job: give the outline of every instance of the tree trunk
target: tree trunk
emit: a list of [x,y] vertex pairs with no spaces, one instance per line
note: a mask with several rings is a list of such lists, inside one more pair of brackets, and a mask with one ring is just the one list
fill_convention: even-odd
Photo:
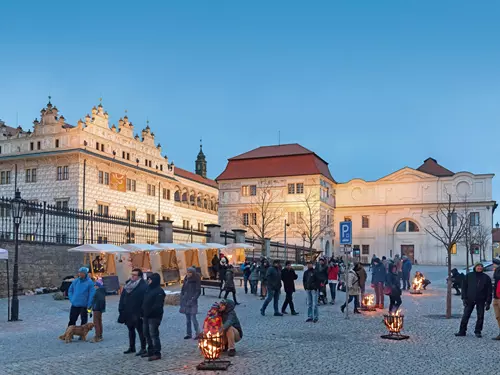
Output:
[[451,246],[449,246],[447,250],[448,257],[447,261],[448,271],[447,287],[446,304],[446,318],[449,319],[451,318],[452,310],[452,289],[451,268]]
[[466,248],[466,269],[468,273],[469,265],[469,252]]
[[[470,251],[471,261],[471,266],[474,266],[474,262],[473,253],[474,252]],[[468,270],[467,271],[468,273]]]

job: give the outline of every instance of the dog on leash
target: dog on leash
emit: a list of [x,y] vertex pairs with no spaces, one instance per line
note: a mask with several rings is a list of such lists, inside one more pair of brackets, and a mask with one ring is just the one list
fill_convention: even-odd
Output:
[[66,332],[62,335],[58,337],[66,343],[72,342],[73,336],[80,336],[81,341],[86,341],[87,336],[90,330],[91,331],[94,327],[94,323],[86,323],[85,325],[79,326],[72,325],[67,327]]

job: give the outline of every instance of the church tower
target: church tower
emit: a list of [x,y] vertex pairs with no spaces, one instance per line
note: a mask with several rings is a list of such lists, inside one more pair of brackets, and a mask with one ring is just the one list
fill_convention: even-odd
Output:
[[202,176],[203,178],[207,178],[207,165],[206,158],[203,152],[201,140],[200,141],[200,150],[197,156],[197,158],[195,162],[195,170],[196,174]]

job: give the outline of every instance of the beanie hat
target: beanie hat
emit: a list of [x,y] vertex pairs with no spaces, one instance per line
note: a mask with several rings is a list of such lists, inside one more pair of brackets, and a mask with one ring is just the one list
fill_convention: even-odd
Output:
[[193,267],[189,267],[188,269],[187,267],[187,272],[196,273],[196,269]]
[[89,271],[88,268],[84,267],[82,267],[78,270],[79,274],[80,272],[85,274],[87,275]]

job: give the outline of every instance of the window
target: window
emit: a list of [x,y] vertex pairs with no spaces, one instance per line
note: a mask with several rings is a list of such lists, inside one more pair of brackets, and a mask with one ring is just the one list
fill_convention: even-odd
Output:
[[366,228],[365,229],[369,228],[369,216],[362,216],[362,228]]
[[242,185],[241,192],[242,196],[249,196],[249,187],[248,185],[244,185],[243,187]]
[[0,145],[0,155],[2,152],[2,147]]
[[148,165],[148,161],[149,160],[145,159],[145,164],[146,168]]
[[255,213],[251,213],[250,216],[251,222],[250,220],[251,224],[252,225],[257,225],[257,214]]
[[304,192],[304,184],[302,183],[297,183],[296,186],[296,193],[299,194],[303,194]]
[[470,215],[470,225],[473,226],[479,226],[480,224],[479,212],[471,212]]
[[196,202],[198,207],[201,208],[202,206],[202,201],[201,197],[197,197],[197,202]]
[[405,220],[403,221],[397,225],[396,230],[396,232],[419,232],[419,226],[414,221],[410,220]]
[[127,209],[126,212],[126,216],[128,220],[132,221],[136,221],[136,211],[134,210]]
[[30,151],[33,151],[34,149],[34,142],[30,142]]
[[198,231],[204,232],[203,231],[205,230],[205,228],[203,223],[198,223]]
[[109,185],[109,173],[107,172],[99,171],[98,176],[98,180],[99,184]]
[[127,177],[126,183],[126,187],[127,191],[131,191],[135,192],[136,190],[136,180],[128,179]]
[[126,155],[126,159],[129,160],[130,160],[130,153],[127,152]]
[[182,195],[182,202],[187,202],[187,192],[184,192]]
[[174,196],[174,201],[179,202],[180,202],[180,191],[175,191]]
[[291,183],[293,184],[288,184],[288,194],[295,194],[295,184]]
[[347,221],[351,222],[352,221],[351,217],[347,216],[345,216],[344,219],[344,221]]
[[457,246],[455,242],[452,246],[450,254],[451,253],[452,255],[456,255],[457,253]]
[[98,142],[96,142],[96,150],[98,150],[99,152],[100,148],[100,143]]
[[408,221],[408,226],[409,230],[407,231],[412,232],[419,232],[419,228],[417,224],[416,223],[412,221]]
[[11,182],[11,171],[2,171],[0,174],[0,183],[1,185],[10,184]]
[[250,185],[250,196],[256,196],[257,194],[257,186],[255,185]]
[[362,255],[368,255],[370,254],[369,245],[362,245]]
[[102,216],[108,216],[109,214],[109,206],[104,204],[98,204],[98,214]]
[[147,223],[152,224],[154,224],[156,220],[155,219],[155,214],[149,214],[148,212],[147,217]]
[[101,151],[104,152],[105,151],[105,147],[104,144],[101,144]]
[[170,200],[170,190],[165,188],[163,188],[163,199]]
[[191,195],[190,196],[190,204],[193,205],[195,204],[195,198],[193,194]]
[[287,223],[289,224],[293,224],[297,223],[295,221],[295,212],[288,212],[288,219]]
[[107,244],[108,242],[108,240],[106,236],[98,236],[97,239],[97,243],[100,244]]
[[61,166],[57,167],[57,178],[55,178],[59,181],[64,180],[68,180],[69,178],[69,167],[67,166]]
[[56,200],[56,209],[61,210],[67,210],[69,206],[69,200],[65,199],[64,200],[60,199],[62,200]]
[[148,162],[150,169],[152,166],[152,162],[150,159]]
[[122,151],[122,158],[125,159],[126,159],[126,155],[125,151]]
[[59,148],[59,143],[60,145],[59,139],[56,139],[55,142],[55,147],[58,148]]
[[147,195],[151,196],[155,196],[156,194],[155,195],[155,190],[156,186],[152,184],[147,184]]
[[160,164],[160,171],[163,171],[163,166],[164,165]]
[[249,224],[249,214],[247,213],[243,213],[243,225],[248,226]]
[[37,144],[37,150],[41,150],[41,141],[38,141]]
[[37,171],[34,167],[33,169],[26,169],[26,183],[32,183],[36,182],[36,175]]
[[453,212],[448,214],[448,222],[451,219],[451,226],[455,227],[456,225],[457,227],[457,213],[455,212]]
[[183,220],[183,229],[190,229],[190,224],[189,220]]
[[296,220],[297,224],[303,223],[304,221],[303,216],[303,212],[299,211],[300,212],[296,212]]

